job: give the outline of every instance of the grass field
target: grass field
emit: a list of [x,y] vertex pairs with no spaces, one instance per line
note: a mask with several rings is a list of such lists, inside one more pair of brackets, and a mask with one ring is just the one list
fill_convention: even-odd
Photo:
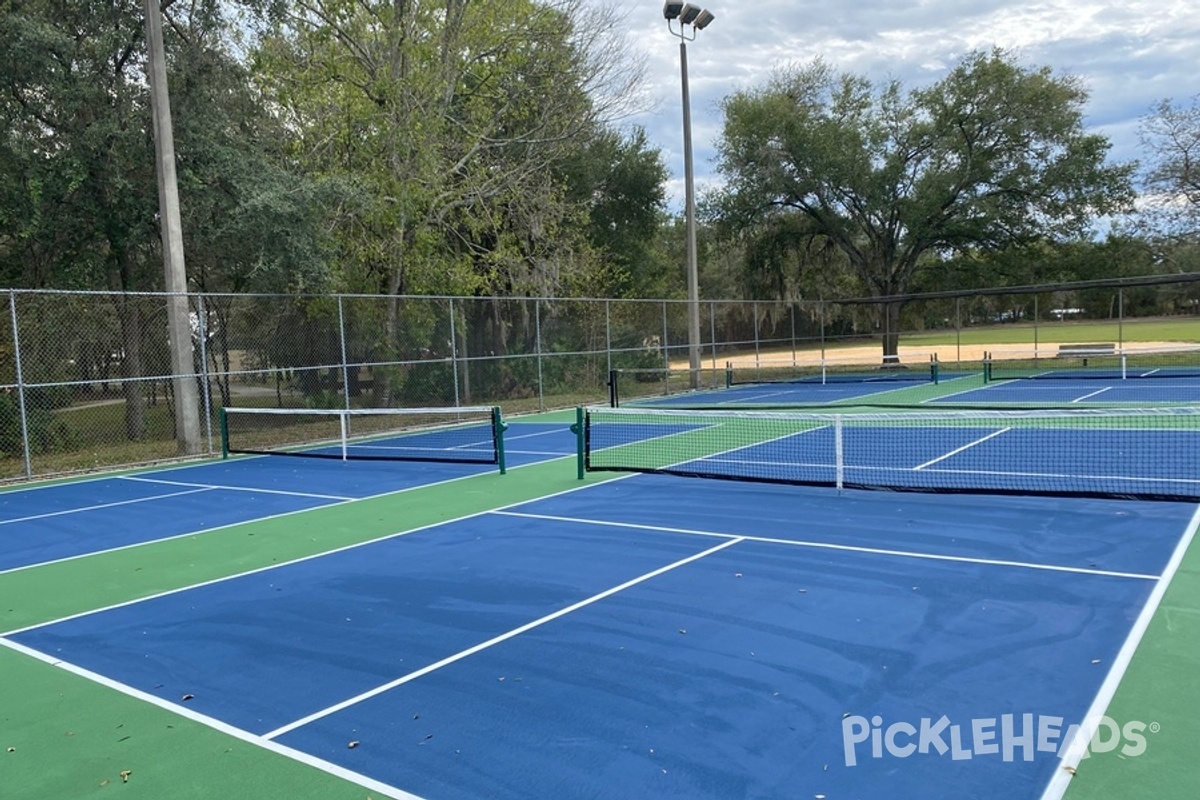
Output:
[[1173,341],[1183,343],[1200,342],[1200,317],[1172,317],[1122,322],[1111,321],[1060,322],[1005,324],[981,328],[967,328],[959,332],[944,330],[914,333],[902,335],[901,342],[908,345],[948,345],[960,342],[965,345],[1032,344],[1036,341],[1074,343],[1095,342],[1124,343]]

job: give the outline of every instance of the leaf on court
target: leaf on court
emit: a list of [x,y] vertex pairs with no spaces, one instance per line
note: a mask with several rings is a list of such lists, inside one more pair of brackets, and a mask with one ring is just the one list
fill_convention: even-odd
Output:
[[10,753],[14,753],[16,752],[16,748],[11,746],[7,748],[7,752]]
[[735,578],[739,578],[743,577],[743,573],[739,572],[735,573]]
[[679,629],[678,633],[679,632],[681,634],[686,634],[688,630],[684,629]]
[[102,787],[109,785],[110,781],[106,778],[101,781],[99,785]]
[[356,740],[351,740],[353,741],[348,742],[347,748],[352,749],[359,747],[360,742]]
[[131,770],[124,770],[120,772],[120,775],[122,782],[128,782],[132,772]]
[[1101,659],[1092,659],[1091,663],[1094,665],[1099,664],[1101,663]]
[[194,699],[194,695],[189,693],[188,694],[184,694],[181,699],[183,701],[189,701],[193,699]]

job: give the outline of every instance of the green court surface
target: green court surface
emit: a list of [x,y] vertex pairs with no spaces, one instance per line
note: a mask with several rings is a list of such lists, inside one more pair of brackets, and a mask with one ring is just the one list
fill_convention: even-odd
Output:
[[[172,712],[9,647],[0,647],[0,797],[4,800],[64,800],[113,797],[195,800],[254,798],[262,800],[358,800],[384,797],[376,788],[338,776],[336,768]],[[592,474],[582,483],[575,476],[573,456],[436,485],[84,557],[0,573],[0,632],[7,633],[26,627],[330,551],[588,486],[611,478]],[[1200,735],[1200,546],[1193,542],[1153,618],[1106,713],[1119,722],[1139,720],[1156,725],[1143,754],[1129,759],[1116,752],[1096,754],[1082,762],[1065,796],[1071,800],[1103,800],[1135,797],[1192,800],[1200,783],[1200,768],[1192,754]],[[937,395],[938,387],[903,389],[915,403]],[[561,413],[539,419],[566,424],[574,415]]]

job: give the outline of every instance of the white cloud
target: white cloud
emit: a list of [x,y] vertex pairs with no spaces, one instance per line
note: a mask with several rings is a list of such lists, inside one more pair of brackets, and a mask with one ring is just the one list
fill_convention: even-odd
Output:
[[[1028,65],[1047,65],[1061,74],[1077,75],[1091,91],[1087,123],[1112,139],[1114,160],[1138,159],[1137,122],[1155,102],[1168,96],[1183,101],[1200,92],[1200,8],[1191,0],[1127,0],[1121,3],[1072,0],[919,0],[903,3],[861,0],[849,6],[842,0],[759,0],[701,0],[717,17],[688,48],[697,184],[711,183],[715,142],[721,130],[720,99],[735,91],[759,85],[778,67],[820,57],[836,68],[881,80],[896,77],[912,87],[938,79],[969,51],[997,46],[1015,51]],[[616,9],[626,14],[619,24],[633,46],[646,55],[650,75],[649,96],[661,99],[656,109],[629,120],[646,128],[652,143],[662,149],[668,166],[678,177],[682,177],[682,136],[678,39],[669,35],[659,0],[615,0]],[[681,179],[671,183],[673,208],[682,207]],[[587,0],[597,6],[614,0]]]

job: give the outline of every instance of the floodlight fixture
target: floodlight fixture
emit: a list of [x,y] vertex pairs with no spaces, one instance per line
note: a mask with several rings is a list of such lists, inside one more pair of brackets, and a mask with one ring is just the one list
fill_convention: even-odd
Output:
[[695,29],[699,30],[703,29],[715,19],[714,15],[706,9],[701,11],[694,21],[693,25]]
[[668,20],[673,20],[679,17],[684,7],[685,3],[681,2],[673,2],[669,0],[664,5],[663,10],[664,18]]
[[681,24],[686,25],[692,24],[701,12],[701,7],[686,2],[679,14],[679,20]]

